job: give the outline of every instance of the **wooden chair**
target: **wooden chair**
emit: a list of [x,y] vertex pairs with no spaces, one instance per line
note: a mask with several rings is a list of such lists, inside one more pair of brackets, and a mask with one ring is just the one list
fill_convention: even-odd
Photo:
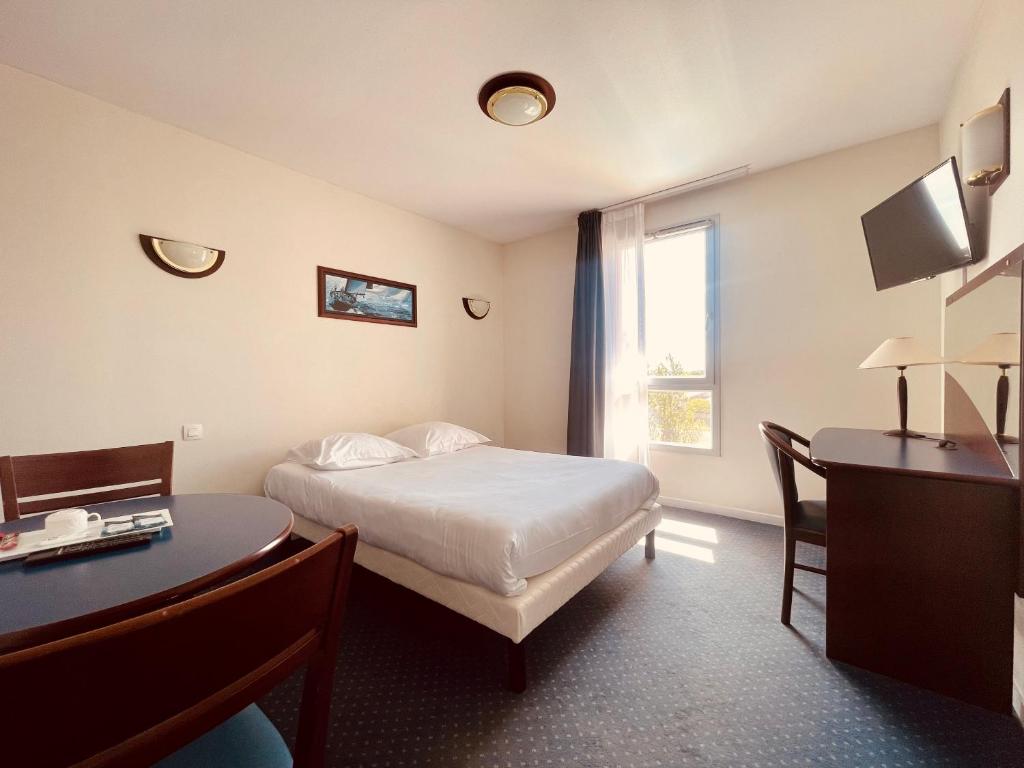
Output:
[[238,765],[266,768],[292,764],[282,737],[253,702],[306,663],[307,667],[293,763],[298,768],[323,767],[333,675],[357,535],[355,527],[345,526],[310,548],[265,570],[197,597],[107,627],[0,656],[0,678],[11,705],[3,707],[3,764],[52,768],[70,766],[97,768],[157,765],[161,768],[198,768]]
[[783,501],[785,533],[785,571],[781,623],[790,626],[794,569],[799,569],[826,576],[825,570],[795,562],[796,542],[801,541],[826,547],[826,523],[827,517],[826,502],[818,500],[800,500],[796,485],[794,463],[797,462],[812,472],[822,477],[826,476],[826,470],[815,463],[808,457],[793,447],[794,441],[809,449],[809,441],[795,432],[768,421],[760,422],[759,429],[764,440],[772,468]]
[[[109,449],[64,453],[0,457],[0,490],[2,494],[5,521],[16,520],[22,515],[122,499],[171,494],[173,463],[173,441],[161,443]],[[64,494],[44,499],[19,501],[24,498],[52,494]],[[126,488],[110,488],[131,483],[146,483]]]

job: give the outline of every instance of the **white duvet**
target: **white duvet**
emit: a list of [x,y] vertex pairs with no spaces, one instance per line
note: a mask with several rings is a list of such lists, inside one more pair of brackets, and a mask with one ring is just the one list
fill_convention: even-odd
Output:
[[410,559],[438,573],[480,585],[502,595],[516,595],[527,589],[525,579],[552,569],[643,507],[649,507],[657,499],[658,481],[645,467],[628,462],[557,455],[480,446],[444,455],[349,471],[319,471],[294,463],[282,463],[270,469],[265,482],[266,495],[281,502],[301,516],[332,528],[348,523],[358,525],[360,540]]

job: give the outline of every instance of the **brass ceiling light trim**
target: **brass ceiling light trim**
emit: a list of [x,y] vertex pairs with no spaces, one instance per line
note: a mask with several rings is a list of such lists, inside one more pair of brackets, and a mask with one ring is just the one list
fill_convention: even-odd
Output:
[[504,125],[515,126],[529,125],[542,119],[553,110],[555,103],[555,91],[550,82],[538,75],[526,72],[508,72],[496,76],[487,81],[481,88],[478,95],[478,103],[482,111],[490,118]]
[[506,124],[498,114],[497,109],[502,101],[508,97],[519,95],[535,100],[538,112],[533,119],[525,123],[516,123],[512,125],[529,124],[543,118],[549,110],[547,100],[541,92],[531,87],[523,86],[509,86],[499,90],[488,99],[486,114],[496,121]]

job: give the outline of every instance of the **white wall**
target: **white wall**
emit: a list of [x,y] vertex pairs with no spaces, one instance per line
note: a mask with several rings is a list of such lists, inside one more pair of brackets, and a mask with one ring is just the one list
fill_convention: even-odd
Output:
[[570,359],[570,344],[574,288],[577,229],[574,225],[505,246],[503,262],[504,292],[507,304],[505,311],[505,439],[508,447],[560,453],[565,453]]
[[[646,210],[646,225],[651,230],[714,214],[720,215],[720,272],[722,457],[652,452],[652,464],[666,496],[780,515],[781,507],[756,426],[764,418],[784,424],[809,437],[823,426],[897,427],[894,370],[860,371],[856,367],[886,336],[915,335],[938,351],[937,289],[934,283],[920,283],[879,293],[874,289],[859,216],[933,165],[938,135],[932,126],[773,170],[722,186],[654,203]],[[935,428],[939,393],[937,369],[909,370],[911,426],[920,429]],[[804,493],[824,493],[816,478],[800,478]]]
[[[652,462],[665,496],[779,517],[782,510],[756,426],[761,419],[775,420],[809,436],[823,426],[880,428],[897,426],[894,371],[858,371],[857,366],[886,336],[917,335],[937,350],[939,314],[936,283],[926,282],[878,293],[874,289],[859,219],[862,213],[934,165],[938,129],[929,127],[779,168],[721,186],[662,201],[647,207],[647,226],[652,229],[714,214],[720,214],[722,421],[722,456],[716,457],[655,451]],[[570,228],[505,247],[504,265],[508,303],[506,314],[506,436],[511,447],[564,451],[575,232]],[[939,370],[910,370],[910,425],[924,430],[938,426]],[[815,478],[802,476],[806,494],[823,493]]]
[[[977,17],[972,42],[959,67],[945,112],[940,124],[940,160],[955,154],[960,159],[960,125],[974,113],[997,102],[1005,87],[1011,88],[1011,174],[991,198],[985,189],[964,187],[972,212],[988,218],[988,254],[984,261],[967,269],[968,278],[1024,242],[1024,142],[1024,111],[1020,106],[1024,101],[1024,55],[1021,51],[1021,33],[1024,28],[1024,4],[1018,0],[986,0]],[[943,282],[946,293],[962,284],[965,275],[959,271],[949,275]]]
[[[956,154],[960,158],[960,124],[977,111],[996,102],[1007,85],[1011,90],[1011,174],[993,196],[989,197],[986,190],[966,188],[972,215],[981,214],[980,223],[988,229],[988,256],[981,264],[944,276],[942,283],[943,297],[962,285],[964,281],[1024,242],[1024,112],[1019,105],[1024,104],[1024,57],[1021,51],[1021,32],[1024,28],[1024,4],[1018,0],[986,0],[977,17],[971,44],[960,65],[940,127],[940,159]],[[1014,710],[1024,720],[1024,600],[1017,598],[1015,615]]]
[[[175,491],[260,491],[264,473],[292,444],[336,430],[386,431],[414,421],[441,418],[463,423],[500,440],[503,432],[501,249],[474,236],[396,209],[18,71],[0,65],[0,145],[4,157],[0,183],[0,455],[85,449],[178,438],[183,422],[203,422],[207,439],[176,444]],[[419,288],[419,327],[415,329],[316,317],[316,265],[320,264],[413,283]],[[228,251],[225,263],[217,274],[198,280],[179,279],[158,269],[143,255],[136,236],[140,232],[207,244]],[[480,323],[465,316],[459,298],[474,292],[495,300],[491,315]]]

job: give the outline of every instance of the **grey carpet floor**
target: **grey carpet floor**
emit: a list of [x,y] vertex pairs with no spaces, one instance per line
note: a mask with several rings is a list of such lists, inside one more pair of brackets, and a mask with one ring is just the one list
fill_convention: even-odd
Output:
[[[1024,767],[1024,733],[1017,721],[829,660],[824,655],[824,579],[797,571],[792,629],[780,625],[782,532],[779,528],[687,511],[669,510],[658,536],[658,558],[645,562],[641,543],[527,638],[529,689],[518,696],[502,690],[503,645],[499,637],[361,569],[354,584],[337,671],[328,748],[329,767],[395,768],[416,766],[601,768],[696,767],[771,768],[787,766],[896,768],[949,766]],[[297,675],[270,693],[260,704],[290,742],[294,738],[301,682]],[[823,550],[802,544],[797,559],[823,566]]]

